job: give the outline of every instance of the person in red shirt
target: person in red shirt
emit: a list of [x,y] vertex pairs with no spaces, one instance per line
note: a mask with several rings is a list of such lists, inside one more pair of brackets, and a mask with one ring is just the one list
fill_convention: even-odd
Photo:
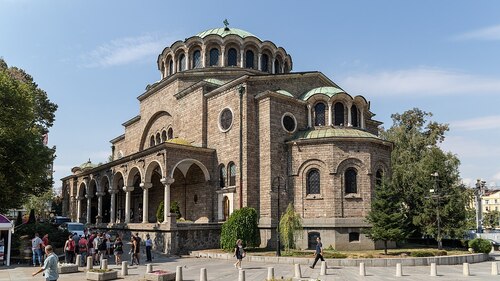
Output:
[[65,255],[65,262],[68,263],[72,263],[74,262],[75,250],[75,243],[73,239],[73,235],[69,235],[68,238],[68,239],[65,243],[64,249]]
[[85,266],[86,260],[86,259],[88,252],[88,242],[86,238],[85,240],[85,236],[82,236],[79,241],[78,243],[79,253],[80,253],[82,257],[82,261]]
[[50,243],[50,242],[48,238],[48,234],[45,234],[42,239],[42,249],[43,261],[46,257],[45,252],[45,247],[51,244]]

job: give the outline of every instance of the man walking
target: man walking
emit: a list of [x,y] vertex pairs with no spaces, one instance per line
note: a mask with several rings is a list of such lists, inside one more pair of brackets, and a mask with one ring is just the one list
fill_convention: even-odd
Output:
[[58,277],[58,257],[53,252],[53,248],[49,245],[45,247],[45,252],[47,256],[47,257],[44,262],[44,265],[37,271],[31,274],[34,276],[38,274],[43,271],[44,271],[44,279],[47,281],[57,281]]
[[35,237],[32,240],[32,249],[33,257],[32,255],[33,262],[33,266],[36,266],[36,259],[38,259],[38,262],[41,267],[42,263],[42,252],[43,242],[38,233],[35,233]]
[[149,234],[146,234],[145,247],[146,245],[146,254],[147,258],[146,260],[147,262],[151,262],[152,260],[151,250],[152,248],[152,241]]
[[319,259],[321,259],[321,261],[324,261],[323,254],[323,247],[321,242],[321,238],[319,237],[316,238],[317,242],[315,254],[315,258],[314,262],[312,266],[310,266],[311,269],[315,269],[314,268]]

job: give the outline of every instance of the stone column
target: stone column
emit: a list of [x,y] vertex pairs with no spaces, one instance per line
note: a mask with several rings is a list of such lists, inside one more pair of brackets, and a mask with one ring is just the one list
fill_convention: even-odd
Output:
[[364,111],[362,108],[360,111],[360,115],[359,120],[358,122],[360,123],[360,127],[363,129],[365,129],[365,122],[364,115]]
[[[348,104],[347,106],[348,112],[347,111],[348,117],[348,119],[347,126],[350,127],[352,126],[352,104]],[[359,124],[359,121],[358,122]]]
[[111,195],[111,199],[110,214],[110,223],[114,224],[116,221],[116,194],[118,191],[119,190],[111,189],[109,191]]
[[220,61],[220,65],[218,65],[224,67],[225,65],[225,48],[223,44],[221,47]]
[[148,211],[149,207],[148,202],[149,204],[148,192],[149,188],[153,187],[152,186],[152,183],[148,182],[143,182],[139,184],[141,185],[140,186],[143,190],[143,218],[142,223],[147,223],[149,222],[148,217]]
[[206,49],[204,45],[201,50],[201,63],[202,61],[201,67],[204,68],[205,68],[207,64],[206,63]]
[[81,210],[82,212],[82,203],[83,197],[78,196],[77,198],[76,196],[77,204],[77,216],[76,220],[81,223],[82,221],[81,216],[82,214]]
[[240,51],[240,64],[242,68],[245,68],[244,61],[244,54],[245,56],[244,48],[241,48]]
[[131,198],[131,193],[134,189],[134,186],[124,186],[123,189],[126,193],[125,204],[125,215],[124,222],[126,223],[130,223],[130,216]]
[[258,60],[257,64],[258,66],[258,70],[262,71],[262,66],[261,61],[262,53],[259,52],[258,55]]
[[312,126],[312,106],[311,104],[307,104],[308,114],[308,127],[311,128]]
[[329,102],[328,105],[328,126],[331,126],[332,124],[332,103]]
[[87,219],[86,223],[88,224],[91,223],[91,200],[93,197],[93,195],[91,194],[86,194],[85,196],[87,200],[87,210],[86,221]]
[[103,192],[99,192],[96,194],[98,197],[98,213],[96,219],[96,223],[101,223],[102,221],[102,204],[103,196],[106,194]]
[[271,66],[272,72],[270,73],[275,74],[276,74],[275,63],[276,58],[274,56],[271,60],[271,64],[272,64]]
[[170,219],[169,214],[170,216],[170,185],[175,182],[173,178],[167,178],[169,177],[161,179],[161,183],[164,184],[164,219],[163,223],[167,223]]

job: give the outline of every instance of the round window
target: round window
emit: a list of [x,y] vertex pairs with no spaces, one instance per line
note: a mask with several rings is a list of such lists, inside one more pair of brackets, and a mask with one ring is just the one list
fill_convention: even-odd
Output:
[[282,125],[285,130],[290,133],[293,133],[296,129],[296,120],[292,113],[285,113],[282,118]]
[[228,108],[225,108],[220,114],[219,119],[219,123],[220,129],[224,132],[228,131],[231,127],[233,122],[233,115],[232,111]]

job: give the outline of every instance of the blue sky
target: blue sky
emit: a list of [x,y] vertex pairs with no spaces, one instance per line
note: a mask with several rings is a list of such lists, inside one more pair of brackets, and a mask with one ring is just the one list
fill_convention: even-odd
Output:
[[59,106],[55,124],[50,133],[49,144],[58,146],[55,167],[56,188],[61,185],[59,179],[70,174],[70,169],[90,159],[95,163],[106,161],[111,152],[109,141],[125,132],[121,124],[139,113],[137,97],[144,92],[146,85],[160,79],[155,60],[163,48],[207,29],[223,27],[222,21],[227,18],[231,27],[241,28],[285,48],[293,60],[293,71],[321,71],[352,95],[364,95],[371,103],[371,109],[386,128],[391,126],[391,114],[417,107],[434,114],[433,120],[450,124],[451,129],[441,147],[458,155],[461,161],[461,176],[467,184],[477,178],[500,185],[500,148],[497,144],[500,137],[500,1],[214,1],[70,1],[0,0],[0,55],[11,65],[25,69]]

